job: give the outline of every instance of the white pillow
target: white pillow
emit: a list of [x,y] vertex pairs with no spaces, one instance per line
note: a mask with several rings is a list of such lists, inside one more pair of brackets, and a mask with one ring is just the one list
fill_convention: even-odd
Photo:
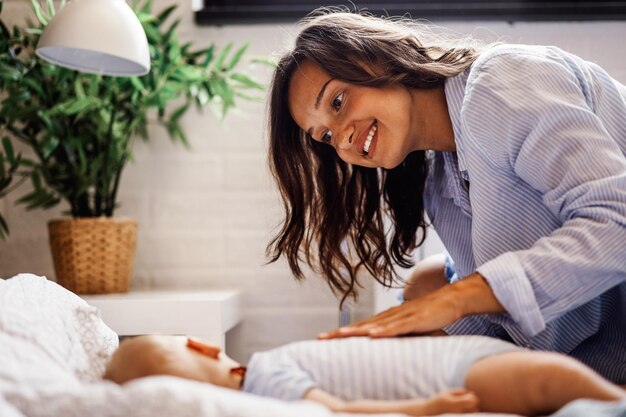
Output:
[[[98,310],[88,304],[76,295],[44,277],[27,274],[20,274],[8,280],[0,280],[0,381],[17,383],[21,381],[31,386],[34,382],[39,385],[58,381],[60,374],[65,374],[63,379],[74,378],[78,382],[90,382],[99,380],[108,360],[118,345],[118,336],[100,319]],[[14,374],[11,369],[18,373]]]

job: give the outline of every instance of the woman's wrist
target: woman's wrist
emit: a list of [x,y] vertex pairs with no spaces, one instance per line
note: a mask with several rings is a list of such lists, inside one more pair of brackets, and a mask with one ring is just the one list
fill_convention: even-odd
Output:
[[476,272],[450,285],[450,289],[457,293],[456,299],[458,300],[460,313],[462,317],[478,314],[489,314],[506,313],[505,309],[496,297],[493,291],[483,276]]

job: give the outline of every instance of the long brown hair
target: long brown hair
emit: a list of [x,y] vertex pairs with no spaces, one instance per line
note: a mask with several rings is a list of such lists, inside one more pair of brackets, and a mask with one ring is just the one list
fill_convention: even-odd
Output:
[[[425,240],[426,226],[424,215],[423,194],[428,168],[425,153],[421,151],[411,152],[398,167],[391,169],[377,169],[348,164],[341,160],[332,147],[315,141],[297,125],[291,116],[287,97],[290,80],[298,67],[305,59],[320,65],[331,77],[351,84],[374,87],[400,85],[414,89],[427,89],[441,86],[447,78],[459,74],[471,65],[478,56],[478,49],[470,46],[448,47],[439,42],[424,46],[419,37],[426,28],[409,21],[378,18],[362,14],[324,9],[306,20],[293,49],[279,60],[271,85],[269,115],[269,165],[281,193],[286,217],[280,230],[266,248],[271,263],[284,255],[297,280],[305,277],[300,265],[303,261],[326,279],[332,291],[342,295],[341,304],[349,296],[357,297],[357,273],[363,267],[383,285],[393,286],[395,276],[394,263],[405,268],[412,266],[410,253]],[[393,224],[387,237],[385,222],[387,215]],[[375,77],[365,70],[365,66],[379,69]]]

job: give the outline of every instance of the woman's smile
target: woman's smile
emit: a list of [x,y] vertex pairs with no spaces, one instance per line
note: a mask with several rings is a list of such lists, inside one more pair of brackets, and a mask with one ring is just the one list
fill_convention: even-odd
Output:
[[371,146],[374,138],[376,134],[377,128],[377,124],[375,120],[367,134],[367,136],[363,142],[363,143],[364,144],[357,149],[361,150],[364,155],[369,156],[370,156],[370,158],[372,153],[369,151],[374,149]]

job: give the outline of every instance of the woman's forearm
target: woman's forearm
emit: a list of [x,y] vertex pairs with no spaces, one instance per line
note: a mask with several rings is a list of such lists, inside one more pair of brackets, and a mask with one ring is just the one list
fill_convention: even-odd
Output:
[[474,273],[451,285],[446,289],[453,293],[459,304],[459,308],[462,316],[467,316],[476,314],[505,313],[506,311],[495,295],[488,283],[479,273]]

